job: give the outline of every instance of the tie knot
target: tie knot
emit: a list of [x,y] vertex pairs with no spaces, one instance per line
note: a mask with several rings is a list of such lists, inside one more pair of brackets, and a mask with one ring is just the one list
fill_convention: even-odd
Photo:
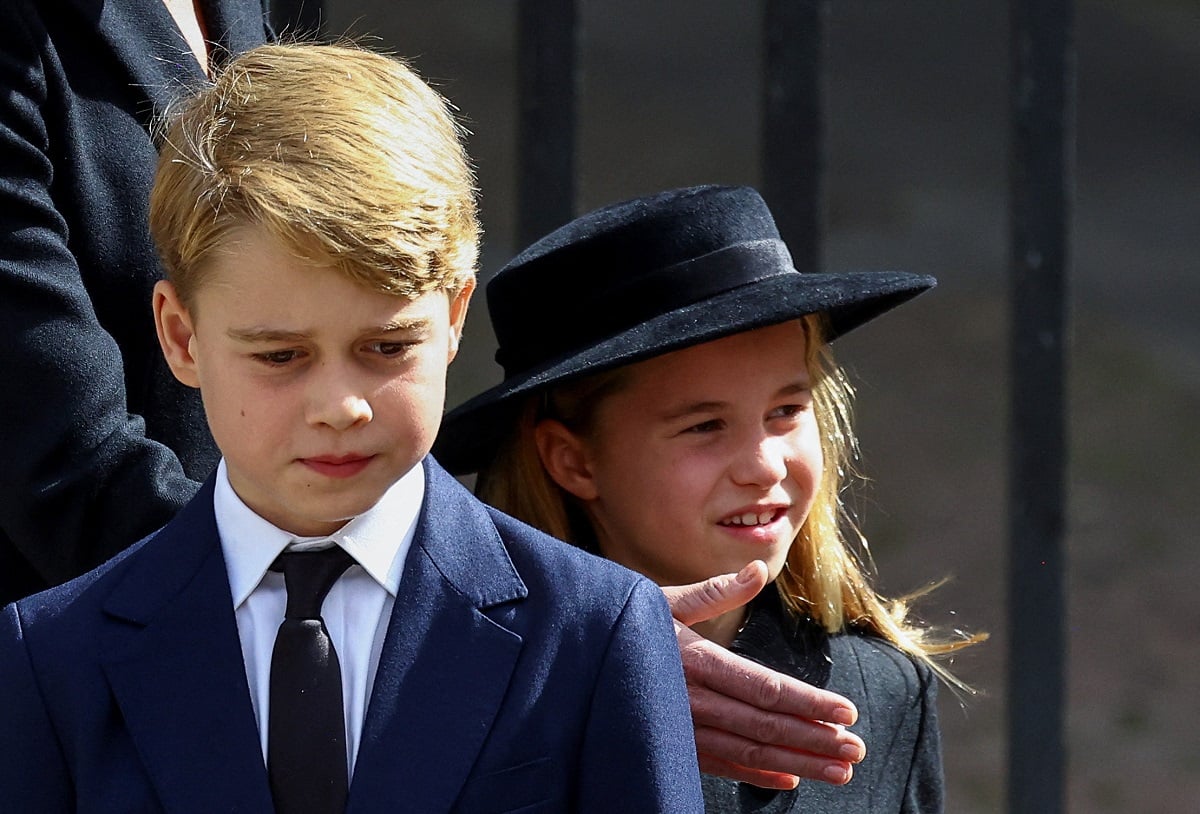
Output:
[[339,577],[354,561],[351,555],[338,546],[334,546],[316,551],[293,552],[287,551],[279,555],[272,565],[271,570],[284,573],[287,596],[286,619],[320,619],[322,605],[327,594]]

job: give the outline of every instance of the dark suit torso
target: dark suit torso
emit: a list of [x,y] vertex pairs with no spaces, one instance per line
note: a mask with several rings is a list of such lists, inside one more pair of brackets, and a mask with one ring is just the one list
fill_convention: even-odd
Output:
[[[434,463],[427,467],[427,494],[405,567],[378,669],[350,791],[349,812],[653,812],[697,812],[702,807],[688,705],[669,613],[660,591],[642,577],[535,532],[478,502]],[[0,773],[5,811],[20,814],[67,812],[271,812],[271,803],[212,506],[211,484],[164,530],[87,576],[5,608],[0,617]]]
[[851,783],[840,787],[804,780],[796,791],[773,792],[715,777],[703,776],[705,808],[710,814],[731,812],[853,814],[929,814],[943,811],[943,776],[936,706],[937,684],[929,667],[917,664],[883,639],[851,633],[831,636],[809,619],[799,619],[787,613],[773,585],[752,603],[749,619],[730,649],[775,669],[850,699],[859,710],[859,720],[853,729],[867,745],[867,758],[855,768]]
[[[162,275],[147,227],[147,202],[157,156],[147,128],[175,94],[204,77],[162,0],[5,0],[0,5],[0,368],[7,384],[0,391],[0,448],[5,449],[5,465],[0,468],[0,603],[78,575],[166,522],[191,495],[218,460],[196,392],[175,383],[158,350],[150,305],[151,288]],[[214,58],[261,43],[267,35],[262,0],[201,0],[209,36],[219,44]]]

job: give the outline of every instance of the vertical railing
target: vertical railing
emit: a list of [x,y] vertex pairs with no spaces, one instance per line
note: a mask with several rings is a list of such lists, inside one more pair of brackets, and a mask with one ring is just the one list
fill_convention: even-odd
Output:
[[1064,685],[1065,645],[1065,485],[1067,460],[1065,386],[1066,286],[1073,149],[1074,79],[1071,0],[1013,0],[1011,7],[1012,76],[1011,253],[1010,421],[1009,506],[1010,511],[1008,700],[1008,806],[1014,814],[1059,814],[1065,806]]
[[518,246],[524,246],[574,217],[576,200],[576,99],[577,95],[579,23],[575,0],[519,0],[517,28],[518,97],[517,216],[516,237]]
[[823,40],[829,0],[765,0],[763,18],[764,58],[761,173],[761,189],[799,270],[818,270],[822,261],[824,145]]

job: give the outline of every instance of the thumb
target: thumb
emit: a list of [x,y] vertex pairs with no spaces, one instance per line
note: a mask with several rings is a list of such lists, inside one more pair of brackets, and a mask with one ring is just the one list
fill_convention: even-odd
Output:
[[767,567],[761,560],[753,560],[736,574],[726,574],[713,577],[702,582],[662,588],[675,619],[686,626],[711,619],[745,604],[758,594],[767,582]]

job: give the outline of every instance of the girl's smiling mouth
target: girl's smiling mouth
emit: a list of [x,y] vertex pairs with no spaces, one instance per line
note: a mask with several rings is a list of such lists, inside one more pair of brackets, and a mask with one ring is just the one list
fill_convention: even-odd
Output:
[[770,525],[781,518],[786,512],[786,507],[768,507],[752,508],[734,513],[717,522],[719,526],[726,527],[753,527]]

